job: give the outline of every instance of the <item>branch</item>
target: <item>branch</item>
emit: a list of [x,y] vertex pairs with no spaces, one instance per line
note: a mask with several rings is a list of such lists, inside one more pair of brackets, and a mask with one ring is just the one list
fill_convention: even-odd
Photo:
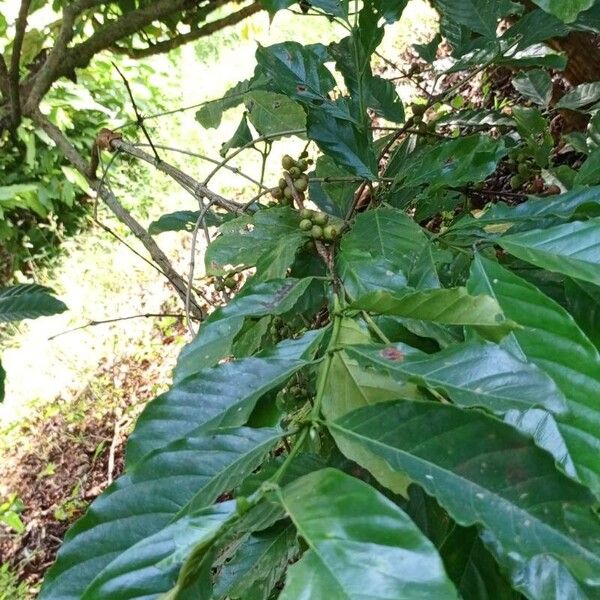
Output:
[[9,98],[9,75],[6,63],[3,55],[0,53],[0,91],[8,102]]
[[22,0],[16,24],[15,38],[14,39],[8,76],[9,94],[11,106],[12,127],[15,131],[21,121],[21,105],[19,84],[20,82],[20,63],[22,46],[27,26],[27,19],[31,0]]
[[[70,73],[76,68],[82,68],[87,66],[94,55],[102,50],[110,48],[119,40],[132,35],[155,21],[160,20],[189,6],[191,0],[158,0],[142,8],[127,13],[117,20],[109,22],[97,30],[93,35],[83,42],[66,50],[66,45],[73,35],[72,28],[68,32],[68,23],[62,22],[65,30],[64,45],[61,41],[61,50],[56,52],[52,61],[45,64],[33,80],[27,103],[28,110],[33,111],[54,82],[61,77]],[[96,0],[80,0],[88,4]],[[65,9],[65,21],[67,21],[67,9]]]
[[130,57],[137,59],[171,51],[185,44],[207,36],[227,27],[234,25],[240,22],[263,9],[260,3],[256,2],[238,11],[227,16],[206,24],[199,28],[158,43],[145,48],[125,48],[120,46],[116,46],[112,48],[116,53],[125,54]]
[[[185,302],[187,291],[187,286],[185,281],[173,268],[168,258],[156,243],[152,237],[142,226],[121,204],[109,188],[103,185],[96,179],[89,176],[89,166],[85,160],[56,126],[52,123],[39,111],[28,114],[35,123],[41,127],[56,144],[67,159],[89,181],[90,185],[104,201],[108,207],[122,223],[126,225],[144,246],[154,261],[160,268],[165,277],[170,281],[181,300]],[[192,303],[192,314],[199,319],[203,319],[203,310],[194,299]]]
[[169,176],[185,189],[193,194],[196,198],[200,199],[205,197],[212,203],[228,211],[239,215],[243,212],[242,207],[233,201],[225,198],[214,192],[206,186],[163,160],[158,161],[151,155],[145,152],[139,148],[119,138],[114,138],[110,143],[111,149],[122,151],[141,160],[153,166],[158,170]]

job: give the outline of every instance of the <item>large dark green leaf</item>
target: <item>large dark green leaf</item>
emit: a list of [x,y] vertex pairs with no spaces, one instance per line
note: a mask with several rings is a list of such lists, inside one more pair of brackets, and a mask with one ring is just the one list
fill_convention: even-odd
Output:
[[[298,212],[289,208],[284,207],[258,211],[254,216],[245,215],[228,222],[220,227],[221,235],[209,245],[205,255],[206,270],[209,275],[226,275],[228,265],[250,267],[255,266],[263,258],[277,249],[281,250],[281,245],[291,250],[284,254],[292,262],[297,249],[303,242],[305,238],[298,228],[299,221]],[[289,263],[285,265],[277,260],[274,269],[272,263],[262,265],[257,277],[263,279],[273,279],[285,276]]]
[[576,222],[560,225],[542,230],[538,229],[502,237],[497,241],[503,248],[515,256],[544,269],[557,272],[598,285],[600,285],[600,218],[582,222]]
[[268,135],[273,137],[277,134],[305,128],[306,124],[305,114],[300,105],[283,95],[267,91],[257,90],[244,95],[244,100],[248,113],[248,118],[260,135]]
[[521,72],[513,79],[512,83],[515,88],[521,95],[539,105],[546,107],[549,105],[552,95],[552,80],[547,71],[540,69],[535,69],[529,71]]
[[574,110],[579,110],[597,102],[600,98],[600,82],[596,82],[592,83],[585,83],[578,86],[563,96],[557,104],[555,108],[564,108]]
[[334,160],[337,165],[345,169],[354,175],[369,180],[375,180],[377,171],[377,160],[373,150],[369,134],[361,131],[349,121],[333,117],[320,107],[309,111],[307,121],[307,132],[309,139],[313,140],[325,154]]
[[280,596],[281,600],[297,600],[301,598],[321,598],[331,600],[359,600],[367,596],[374,600],[394,598],[458,598],[456,591],[444,572],[442,561],[431,543],[401,509],[370,486],[337,470],[325,469],[306,476],[287,486],[281,493],[281,502],[309,548],[297,564],[289,569],[284,590]]
[[256,59],[259,66],[272,77],[280,91],[287,96],[310,107],[318,107],[320,111],[341,119],[352,119],[345,104],[331,101],[328,94],[336,85],[333,75],[323,64],[317,55],[297,42],[290,41],[266,47],[259,46],[256,52]]
[[[409,346],[401,345],[385,348],[359,346],[346,348],[346,353],[363,367],[374,366],[405,384],[409,382],[445,393],[456,404],[466,407],[482,407],[498,415],[524,433],[531,436],[539,446],[549,451],[566,474],[576,478],[575,468],[553,414],[564,414],[567,410],[566,399],[549,376],[534,365],[519,360],[502,348],[492,344],[470,343],[452,346],[435,354],[429,355],[417,352]],[[415,398],[405,393],[395,397]],[[535,409],[536,405],[546,410]]]
[[507,318],[514,320],[522,326],[507,337],[504,342],[507,348],[516,355],[533,362],[552,377],[567,400],[570,413],[564,416],[558,416],[560,431],[564,438],[580,479],[600,494],[600,464],[597,459],[600,448],[600,361],[598,351],[582,332],[568,312],[532,285],[490,260],[476,255],[468,285],[471,293],[486,293],[495,296]]
[[374,76],[369,83],[369,95],[367,99],[367,105],[378,115],[390,121],[397,123],[403,123],[405,120],[404,106],[399,96],[395,86],[392,82],[378,76]]
[[219,427],[234,427],[244,425],[257,402],[264,394],[282,384],[294,373],[307,364],[323,334],[323,330],[310,332],[298,340],[286,341],[279,344],[274,352],[264,352],[262,356],[244,359],[200,370],[148,404],[138,420],[134,431],[129,439],[127,450],[128,467],[132,466],[149,453],[170,443],[201,427],[212,429]]
[[314,176],[324,181],[318,181],[312,180],[310,183],[310,196],[312,201],[323,211],[336,216],[345,217],[358,185],[356,181],[351,181],[352,175],[349,171],[337,165],[335,161],[330,157],[326,155],[322,155],[317,158]]
[[174,375],[175,383],[206,368],[214,366],[219,360],[231,354],[233,342],[237,334],[241,331],[245,318],[284,314],[292,309],[314,280],[310,278],[300,280],[290,278],[247,284],[238,295],[225,306],[216,310],[203,322],[195,339],[184,347],[179,355]]
[[471,296],[465,288],[453,288],[416,291],[407,289],[404,293],[392,293],[384,291],[371,292],[353,302],[353,307],[379,314],[385,314],[420,320],[431,321],[447,325],[466,325],[476,328],[483,336],[496,340],[500,339],[514,328],[514,323],[505,319],[498,303],[488,295]]
[[[134,598],[156,598],[158,594],[166,594],[175,588],[176,597],[206,600],[210,599],[210,566],[212,557],[210,546],[218,537],[227,522],[235,518],[235,502],[231,501],[218,504],[177,520],[152,536],[144,539],[118,556],[104,569],[98,575],[83,596],[75,597],[82,600],[93,600],[99,598],[110,598],[116,600],[130,600]],[[181,582],[181,572],[185,567],[186,560],[189,555],[194,555],[195,562],[201,571]],[[199,575],[203,578],[198,587],[194,585]],[[66,600],[59,590],[56,598]],[[54,596],[43,596],[41,598],[50,598]],[[209,561],[203,561],[207,556]]]
[[357,260],[366,253],[376,259],[383,258],[393,267],[390,271],[403,273],[412,287],[419,288],[439,287],[439,282],[429,249],[429,240],[423,229],[402,211],[391,209],[376,209],[358,215],[350,232],[344,236],[341,245],[341,251],[347,261]]
[[584,282],[568,278],[565,282],[565,293],[569,311],[581,328],[595,345],[600,349],[600,287]]
[[392,23],[400,19],[404,10],[408,4],[408,0],[373,0],[373,4],[380,16],[384,18],[388,23]]
[[431,146],[426,146],[415,152],[402,166],[396,176],[396,182],[406,186],[413,187],[427,184],[429,191],[444,187],[454,187],[464,185],[468,183],[482,181],[495,171],[498,163],[502,157],[507,154],[502,140],[495,140],[485,135],[473,135],[435,144]]
[[52,289],[36,284],[20,284],[5,288],[0,288],[0,322],[7,322],[28,319],[34,319],[43,316],[49,316],[67,311],[67,306],[61,301],[54,297],[54,293]]
[[370,346],[351,346],[346,348],[346,352],[363,366],[374,365],[401,381],[409,380],[445,393],[457,404],[467,407],[483,407],[496,414],[503,415],[512,409],[523,410],[538,406],[557,414],[566,413],[566,400],[550,377],[533,365],[521,361],[497,345],[486,343],[466,343],[453,346],[432,355],[416,352],[411,348],[403,345],[381,348]]
[[556,471],[551,457],[509,426],[481,413],[432,402],[398,401],[357,410],[328,425],[341,450],[368,469],[385,485],[395,487],[404,483],[406,477],[420,485],[441,504],[458,523],[465,526],[477,524],[483,527],[486,544],[511,576],[514,586],[532,598],[546,600],[562,598],[558,589],[549,596],[538,596],[533,589],[536,583],[528,571],[535,562],[553,556],[557,566],[561,565],[596,596],[600,586],[600,524],[593,512],[594,498],[585,488]]
[[59,554],[58,561],[46,578],[46,598],[83,598],[93,579],[103,579],[102,571],[110,564],[123,564],[131,568],[125,557],[135,545],[157,534],[171,522],[210,505],[221,494],[238,484],[256,468],[267,453],[275,446],[281,435],[278,430],[268,429],[258,430],[246,428],[216,431],[205,431],[199,428],[153,453],[140,461],[93,503],[86,514],[71,530]]
[[294,527],[288,521],[277,524],[270,529],[252,534],[241,546],[234,556],[223,565],[218,574],[214,592],[214,599],[221,600],[228,598],[234,600],[268,600],[271,591],[282,577],[288,564],[298,552]]

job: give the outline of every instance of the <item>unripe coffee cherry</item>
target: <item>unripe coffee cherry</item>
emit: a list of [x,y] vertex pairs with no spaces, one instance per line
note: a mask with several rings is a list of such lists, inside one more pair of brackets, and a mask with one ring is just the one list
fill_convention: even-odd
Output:
[[277,187],[278,188],[274,188],[271,190],[271,194],[274,199],[279,200],[284,197],[283,196],[283,191],[281,188]]
[[314,215],[315,214],[313,210],[307,209],[301,209],[299,213],[301,219],[311,219]]
[[225,287],[226,287],[231,290],[235,288],[237,284],[236,280],[232,277],[227,277],[225,280]]
[[294,187],[300,192],[301,192],[305,191],[308,187],[308,179],[304,177],[299,177],[294,183]]
[[328,226],[323,229],[323,238],[328,241],[330,241],[334,240],[337,236],[337,231],[335,227],[331,226]]
[[285,189],[285,188],[287,185],[287,183],[285,179],[284,178],[280,178],[278,185],[281,190]]
[[292,199],[293,197],[293,193],[291,188],[290,187],[286,187],[283,192],[284,197],[287,199]]
[[298,167],[294,166],[289,169],[289,173],[292,178],[292,179],[296,179],[300,177],[301,173],[300,169]]
[[328,222],[329,216],[324,213],[318,213],[312,217],[312,220],[315,225],[321,226],[325,226]]
[[323,228],[317,225],[314,225],[311,229],[311,234],[314,239],[321,239],[323,235]]
[[309,231],[312,229],[313,225],[311,220],[309,219],[304,219],[300,221],[299,228],[303,231]]
[[513,190],[519,189],[523,184],[523,180],[520,175],[516,175],[510,178],[510,185]]
[[284,169],[288,170],[293,167],[295,166],[296,162],[292,157],[288,155],[284,155],[284,156],[281,163]]
[[305,172],[307,171],[309,166],[307,161],[303,159],[298,161],[297,166],[301,172]]

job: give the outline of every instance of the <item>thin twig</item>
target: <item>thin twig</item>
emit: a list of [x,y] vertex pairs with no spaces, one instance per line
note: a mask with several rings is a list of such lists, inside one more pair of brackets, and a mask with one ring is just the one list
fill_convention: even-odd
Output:
[[185,314],[169,313],[146,313],[142,314],[139,314],[102,320],[92,320],[82,325],[63,331],[48,338],[48,342],[64,335],[88,328],[106,324],[111,324],[117,322],[130,320],[140,318],[176,318],[181,319],[185,318]]
[[122,79],[125,85],[133,107],[136,118],[137,125],[140,127],[154,154],[156,161],[160,162],[161,160],[155,147],[144,124],[144,118],[139,111],[136,103],[129,83],[125,76],[114,62],[112,62],[113,65]]

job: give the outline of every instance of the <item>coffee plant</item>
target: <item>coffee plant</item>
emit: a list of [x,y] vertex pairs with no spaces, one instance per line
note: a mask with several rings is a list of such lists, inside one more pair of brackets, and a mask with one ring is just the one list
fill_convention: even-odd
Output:
[[[343,26],[348,34],[337,42],[304,46],[294,40],[257,49],[255,75],[197,113],[203,127],[217,127],[222,112],[244,104],[239,128],[222,149],[224,160],[265,142],[267,154],[278,140],[296,136],[307,142],[302,154],[282,157],[282,178],[236,215],[219,209],[164,216],[153,232],[208,221],[221,223],[206,253],[206,273],[230,299],[205,319],[196,338],[181,351],[172,388],[145,407],[128,442],[125,472],[71,529],[42,589],[42,599],[372,599],[433,598],[566,600],[600,598],[600,286],[600,211],[599,81],[558,90],[567,57],[544,42],[578,32],[598,32],[600,6],[592,1],[515,3],[507,0],[437,0],[441,35],[415,49],[420,57],[406,77],[414,81],[418,96],[405,107],[393,82],[372,69],[386,26],[401,17],[406,0],[309,0],[296,5],[299,14],[321,15]],[[290,0],[262,0],[272,14],[296,4]],[[481,98],[463,92],[475,80]]]

